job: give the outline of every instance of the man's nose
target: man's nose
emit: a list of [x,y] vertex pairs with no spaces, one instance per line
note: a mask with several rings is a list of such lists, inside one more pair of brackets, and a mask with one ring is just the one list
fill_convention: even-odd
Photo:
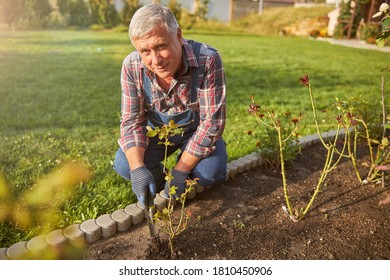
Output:
[[157,51],[152,51],[152,65],[156,67],[160,65],[161,57],[159,52]]

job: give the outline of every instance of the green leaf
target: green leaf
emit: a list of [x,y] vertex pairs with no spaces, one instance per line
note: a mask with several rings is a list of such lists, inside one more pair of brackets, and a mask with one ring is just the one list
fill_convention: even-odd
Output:
[[176,193],[176,189],[178,189],[174,186],[171,186],[169,191],[169,195],[175,195]]
[[387,17],[383,19],[382,22],[382,29],[383,31],[387,29],[388,29],[388,28],[390,25],[390,18]]
[[379,144],[379,141],[374,139],[370,139],[369,141],[375,144]]
[[382,47],[384,46],[386,38],[389,36],[388,32],[385,32],[383,31],[379,33],[378,34],[376,37],[376,42],[377,46],[381,48]]
[[385,42],[386,41],[382,38],[377,38],[376,41],[377,46],[380,48],[384,46]]
[[382,145],[384,146],[388,146],[389,145],[389,141],[387,137],[383,137],[385,138],[382,138]]
[[148,136],[146,137],[154,137],[159,133],[157,131],[153,130],[149,130],[146,135]]

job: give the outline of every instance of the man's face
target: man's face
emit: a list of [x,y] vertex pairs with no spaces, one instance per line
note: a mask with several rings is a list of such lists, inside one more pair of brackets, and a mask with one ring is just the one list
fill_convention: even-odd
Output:
[[173,34],[160,27],[158,27],[147,36],[136,40],[134,42],[136,50],[140,53],[141,57],[147,68],[154,72],[158,77],[165,79],[173,78],[181,64],[182,58],[182,44],[183,46],[181,30],[179,28],[176,35]]

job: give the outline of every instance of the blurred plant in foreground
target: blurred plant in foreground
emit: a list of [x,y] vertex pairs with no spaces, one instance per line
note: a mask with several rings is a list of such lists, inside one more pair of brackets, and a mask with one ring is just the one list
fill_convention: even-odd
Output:
[[[82,183],[88,181],[91,176],[91,170],[81,162],[73,161],[63,165],[56,170],[39,180],[36,184],[16,198],[12,196],[4,177],[0,175],[0,221],[8,221],[20,228],[27,228],[31,226],[38,226],[41,230],[40,235],[45,235],[49,233],[57,223],[56,210],[60,208],[65,201],[71,196],[75,188]],[[35,256],[33,255],[25,256],[26,258],[55,259],[64,257],[69,258],[72,253],[70,249],[73,245],[75,252],[82,249],[83,244],[67,244],[70,246],[65,246],[61,248],[52,248]]]

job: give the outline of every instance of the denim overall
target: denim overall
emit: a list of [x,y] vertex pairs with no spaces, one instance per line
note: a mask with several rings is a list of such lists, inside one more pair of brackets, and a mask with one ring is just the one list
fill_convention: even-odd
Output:
[[[145,94],[146,119],[144,124],[153,128],[162,126],[172,120],[182,128],[184,129],[184,133],[170,138],[169,141],[174,145],[168,146],[167,157],[179,149],[182,150],[176,158],[179,159],[187,144],[191,137],[198,127],[200,119],[198,109],[199,104],[198,95],[198,78],[199,68],[193,68],[191,76],[191,86],[190,101],[185,111],[172,114],[168,114],[158,111],[153,104],[151,85],[149,77],[143,71],[143,87]],[[191,177],[201,179],[197,182],[205,187],[224,180],[226,174],[227,156],[225,144],[221,138],[216,143],[216,149],[209,157],[202,159],[192,171]],[[163,166],[161,162],[164,158],[165,146],[157,143],[160,141],[158,137],[151,137],[149,141],[144,157],[144,162],[147,168],[150,170],[154,177],[158,192],[163,189],[165,184],[165,176],[163,173]],[[121,149],[118,149],[115,160],[114,169],[125,179],[130,180],[128,163],[125,155]],[[201,43],[189,41],[193,47],[195,55],[198,61]]]

